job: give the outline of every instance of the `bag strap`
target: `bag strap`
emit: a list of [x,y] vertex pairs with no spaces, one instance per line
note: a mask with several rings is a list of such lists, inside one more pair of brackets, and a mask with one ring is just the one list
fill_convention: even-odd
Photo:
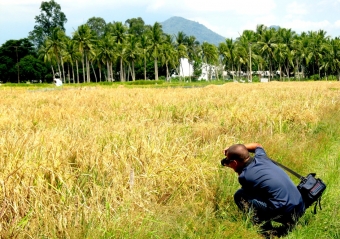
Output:
[[318,204],[321,211],[322,210],[321,201],[321,195],[317,200],[314,206],[314,214],[316,214],[317,206]]
[[270,158],[267,158],[270,160],[275,164],[286,170],[301,180],[304,180],[305,178],[305,177],[301,175],[289,168],[274,160]]

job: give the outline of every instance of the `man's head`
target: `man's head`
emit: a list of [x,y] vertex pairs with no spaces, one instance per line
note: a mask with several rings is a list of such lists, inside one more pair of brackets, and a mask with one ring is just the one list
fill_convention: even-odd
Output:
[[235,172],[239,172],[244,166],[247,161],[249,160],[250,156],[249,152],[246,147],[242,144],[235,144],[231,146],[226,150],[226,155],[227,157],[221,161],[222,165],[225,166],[232,168]]
[[245,146],[246,145],[240,144],[235,144],[231,146],[227,149],[227,150],[226,154],[227,158],[231,160],[235,160],[240,162],[244,162],[249,159],[250,155],[249,156],[249,152]]

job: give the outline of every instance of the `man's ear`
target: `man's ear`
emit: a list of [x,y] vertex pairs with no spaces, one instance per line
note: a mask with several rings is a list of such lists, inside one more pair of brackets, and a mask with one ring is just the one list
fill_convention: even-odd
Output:
[[229,167],[236,168],[238,164],[238,161],[234,160],[230,162]]

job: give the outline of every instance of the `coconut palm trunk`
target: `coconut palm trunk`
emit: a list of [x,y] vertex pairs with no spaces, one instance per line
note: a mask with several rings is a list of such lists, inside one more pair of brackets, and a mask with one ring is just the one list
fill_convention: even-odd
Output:
[[96,84],[98,82],[97,79],[96,73],[94,68],[93,65],[92,61],[90,62],[91,66],[91,67],[93,71],[95,78]]
[[107,59],[106,64],[106,69],[107,67],[106,71],[107,71],[106,77],[106,81],[110,82],[111,80],[111,74],[109,61]]
[[57,64],[59,76],[61,79],[63,81],[61,73],[60,65],[59,62]]
[[144,57],[144,80],[146,80],[147,79],[146,74],[146,57]]
[[99,80],[101,83],[102,79],[101,68],[101,64],[98,66],[99,70]]
[[123,59],[124,58],[120,57],[120,81],[123,82],[125,81],[124,75],[123,64]]
[[67,65],[68,79],[68,83],[72,82],[70,80],[70,68],[68,63]]
[[79,85],[79,71],[78,60],[76,60],[76,64],[77,74],[77,82]]
[[169,81],[169,75],[168,64],[166,61],[166,80]]
[[75,83],[75,79],[74,68],[73,61],[71,65],[72,67],[72,75],[73,83]]
[[115,78],[113,70],[112,61],[110,63],[110,70],[111,80],[112,82],[115,81]]
[[86,72],[84,60],[84,56],[82,59],[82,63],[83,77],[83,81],[85,84],[86,81],[86,77],[85,79],[86,75]]
[[62,59],[61,57],[61,61],[62,75],[63,81],[65,84],[66,80],[64,67],[64,64]]
[[55,74],[54,69],[52,63],[51,66],[53,76],[54,78]]
[[87,78],[87,83],[90,83],[90,69],[89,60],[86,54],[86,71],[87,75],[86,80]]
[[154,64],[155,74],[155,80],[158,80],[158,66],[157,59],[155,56],[154,60]]
[[135,81],[136,80],[135,73],[134,65],[134,61],[131,62],[132,66],[132,73],[131,71],[132,76],[132,80]]

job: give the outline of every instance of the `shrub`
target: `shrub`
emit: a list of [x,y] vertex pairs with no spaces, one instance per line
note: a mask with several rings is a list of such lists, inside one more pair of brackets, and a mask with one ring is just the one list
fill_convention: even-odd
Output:
[[318,74],[313,74],[315,75],[311,75],[309,78],[312,80],[320,80],[320,78]]
[[130,81],[125,84],[132,85],[151,85],[162,84],[165,82],[162,80],[138,80],[134,81]]

